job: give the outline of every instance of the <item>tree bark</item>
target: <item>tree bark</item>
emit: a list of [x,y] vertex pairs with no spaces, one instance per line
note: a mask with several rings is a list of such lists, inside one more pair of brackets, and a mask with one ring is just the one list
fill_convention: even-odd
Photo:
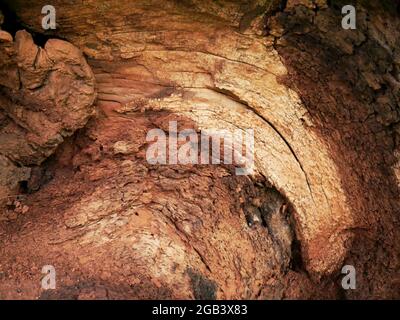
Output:
[[[163,1],[119,1],[117,6],[105,1],[52,1],[57,11],[57,30],[44,31],[41,26],[41,1],[32,1],[29,7],[17,0],[4,7],[4,31],[0,31],[0,55],[2,59],[0,74],[0,193],[4,206],[0,228],[0,298],[80,298],[313,299],[399,298],[399,174],[398,165],[400,62],[399,41],[400,20],[394,2],[358,2],[357,7],[357,30],[342,30],[341,1]],[[254,128],[255,172],[249,176],[236,176],[233,165],[150,165],[146,159],[146,133],[155,128],[167,130],[171,121],[178,122],[178,131],[193,128],[198,134],[205,129],[243,130]],[[57,270],[57,286],[54,291],[40,288],[41,267],[50,264]],[[357,273],[357,290],[343,290],[341,283],[342,265],[353,265]]]

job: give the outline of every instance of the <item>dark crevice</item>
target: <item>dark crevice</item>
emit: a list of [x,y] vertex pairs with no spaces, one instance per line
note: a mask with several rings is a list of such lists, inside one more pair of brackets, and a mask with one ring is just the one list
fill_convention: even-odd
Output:
[[1,24],[1,29],[6,31],[10,33],[14,38],[16,33],[19,30],[24,29],[24,27],[21,22],[16,15],[13,10],[11,10],[7,4],[3,2],[0,2],[0,10],[2,13],[4,17],[4,21],[2,25]]
[[30,178],[26,181],[22,181],[19,183],[20,189],[20,194],[31,194],[36,192],[41,189],[41,188],[52,180],[54,176],[54,170],[53,166],[55,165],[55,157],[56,156],[52,155],[44,161],[41,165],[29,167],[31,168],[31,173]]
[[243,189],[241,195],[246,201],[242,206],[246,221],[250,229],[248,230],[256,230],[261,227],[267,232],[280,256],[280,262],[284,271],[291,270],[295,272],[304,274],[310,279],[304,263],[301,247],[301,242],[298,236],[296,227],[295,212],[289,200],[274,187],[267,182],[264,177],[257,177]]
[[292,242],[291,249],[291,258],[289,266],[290,269],[297,272],[305,270],[303,263],[303,261],[301,255],[301,242],[296,239],[295,238]]
[[25,30],[30,33],[32,37],[35,44],[43,48],[49,39],[55,39],[66,40],[61,37],[57,36],[54,32],[54,30],[42,31],[46,33],[40,33],[35,31],[30,27],[22,22],[11,7],[4,2],[0,2],[0,10],[3,14],[4,18],[4,22],[1,26],[1,29],[11,34],[14,39],[17,31],[21,30]]
[[28,181],[24,180],[25,181],[20,181],[19,184],[19,193],[22,194],[26,194],[30,193],[28,191]]
[[194,296],[196,300],[215,300],[216,296],[217,286],[215,282],[207,278],[198,271],[191,268],[187,268],[187,273],[191,281]]

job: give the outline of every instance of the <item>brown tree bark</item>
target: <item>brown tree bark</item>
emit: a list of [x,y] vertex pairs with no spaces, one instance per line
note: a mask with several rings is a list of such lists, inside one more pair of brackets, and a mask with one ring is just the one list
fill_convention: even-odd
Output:
[[[395,2],[357,2],[357,30],[342,29],[341,1],[163,1],[120,1],[114,5],[107,1],[52,1],[57,11],[57,29],[45,31],[41,28],[41,1],[31,1],[29,6],[18,0],[3,7],[5,19],[0,36],[0,197],[4,208],[0,217],[0,298],[99,298],[316,299],[399,298],[400,285],[398,133],[400,89],[399,19]],[[146,135],[152,128],[168,129],[170,121],[177,121],[179,130],[192,128],[198,132],[210,128],[232,130],[254,128],[255,173],[250,176],[236,176],[232,165],[150,165],[146,159]],[[56,290],[43,290],[40,285],[43,265],[53,265],[58,273]],[[357,289],[342,290],[342,265],[353,265],[357,273]]]

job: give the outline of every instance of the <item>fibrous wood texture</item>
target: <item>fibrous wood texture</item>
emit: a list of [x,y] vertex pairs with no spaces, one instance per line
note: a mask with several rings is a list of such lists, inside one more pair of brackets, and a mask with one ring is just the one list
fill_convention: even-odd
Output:
[[[125,1],[116,4],[106,1],[53,1],[57,11],[57,30],[45,31],[40,28],[42,1],[32,1],[29,7],[22,1],[10,2],[9,7],[26,30],[13,35],[0,30],[0,127],[1,191],[7,199],[23,190],[26,194],[17,201],[7,200],[0,226],[1,281],[0,292],[4,297],[79,298],[216,298],[224,299],[257,298],[386,298],[399,296],[398,146],[399,96],[399,17],[385,7],[358,5],[357,30],[342,30],[340,3],[319,1],[162,1]],[[167,129],[170,121],[177,121],[179,129],[194,128],[197,132],[210,128],[233,130],[254,128],[255,173],[250,176],[235,176],[230,165],[150,165],[146,160],[146,133],[153,128]],[[54,264],[58,271],[58,289],[40,292],[40,267],[45,264]],[[358,290],[344,291],[340,286],[340,269],[345,264],[355,265],[357,272]],[[262,223],[251,226],[247,223],[254,212],[262,216]],[[49,38],[42,49],[33,41],[38,34]]]

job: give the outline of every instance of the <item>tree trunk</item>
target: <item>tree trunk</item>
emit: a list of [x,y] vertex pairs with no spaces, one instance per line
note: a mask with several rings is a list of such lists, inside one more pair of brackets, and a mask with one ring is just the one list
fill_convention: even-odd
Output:
[[[13,0],[3,7],[4,21],[0,37],[0,197],[4,208],[0,218],[0,298],[111,298],[281,299],[400,298],[399,171],[398,167],[400,79],[400,21],[394,1],[358,1],[356,30],[342,29],[341,1],[210,1],[136,1],[120,0],[116,6],[107,1],[55,1],[57,29],[42,30],[42,2]],[[193,128],[201,141],[204,129],[254,131],[254,172],[248,176],[236,175],[235,164],[150,164],[146,155],[149,148],[148,133],[154,128],[167,131],[175,120],[178,132]],[[341,284],[343,264],[356,267],[357,289],[345,291]],[[41,283],[43,265],[53,265],[56,271],[56,289],[43,290]]]

